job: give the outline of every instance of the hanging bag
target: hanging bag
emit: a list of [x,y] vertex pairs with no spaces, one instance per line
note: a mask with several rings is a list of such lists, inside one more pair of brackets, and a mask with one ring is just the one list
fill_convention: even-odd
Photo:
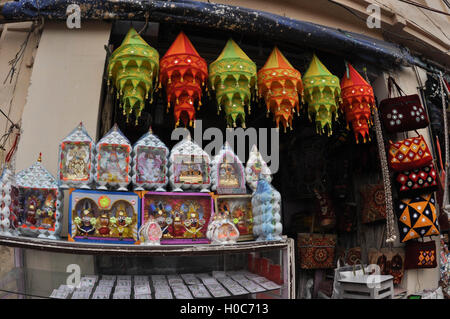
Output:
[[434,167],[433,163],[432,163],[422,167],[410,170],[399,172],[395,174],[395,182],[399,198],[412,197],[424,193],[428,193],[436,191],[438,188],[438,176]]
[[[388,98],[381,101],[380,104],[380,112],[384,128],[387,132],[391,133],[409,131],[427,127],[429,124],[428,114],[422,105],[418,94],[406,95],[393,78],[389,76],[388,79]],[[399,96],[400,97],[391,97],[394,89],[395,88]]]
[[389,165],[392,170],[397,171],[405,171],[420,168],[430,164],[433,160],[431,153],[423,136],[419,135],[416,137],[408,138],[398,142],[394,143],[390,140],[389,155],[388,153],[389,161]]
[[437,266],[436,244],[434,240],[425,242],[413,241],[407,242],[405,249],[405,269],[413,269],[436,268]]

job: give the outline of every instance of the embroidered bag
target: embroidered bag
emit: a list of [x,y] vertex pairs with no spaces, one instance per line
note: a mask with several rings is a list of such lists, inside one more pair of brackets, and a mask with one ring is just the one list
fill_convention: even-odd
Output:
[[[384,128],[389,133],[401,132],[423,128],[427,127],[429,124],[427,113],[422,105],[418,94],[406,95],[392,77],[388,77],[388,89],[389,93],[388,98],[381,101],[379,107]],[[399,97],[391,98],[391,94],[394,86],[397,91]]]
[[384,187],[383,184],[369,184],[362,187],[360,192],[362,197],[363,207],[361,214],[362,214],[362,223],[371,223],[377,221],[386,219],[386,207]]
[[431,163],[433,159],[423,136],[419,134],[419,136],[406,139],[395,143],[390,142],[389,153],[388,152],[389,161],[389,165],[393,171],[402,171],[409,170],[422,167]]
[[398,224],[401,242],[406,242],[412,239],[420,238],[421,237],[439,235],[439,230],[437,222],[437,217],[436,213],[435,200],[433,193],[429,193],[416,196],[417,197],[401,199],[398,205]]
[[305,269],[330,269],[334,268],[334,261],[336,242],[336,235],[328,234],[299,233],[298,236],[298,242],[300,261],[300,268]]
[[406,244],[405,251],[405,269],[435,268],[437,266],[436,245],[434,240],[425,242],[411,241]]
[[433,164],[432,163],[423,167],[396,173],[395,180],[398,192],[399,197],[401,198],[414,196],[424,192],[427,193],[433,192],[437,190],[438,186],[437,174]]

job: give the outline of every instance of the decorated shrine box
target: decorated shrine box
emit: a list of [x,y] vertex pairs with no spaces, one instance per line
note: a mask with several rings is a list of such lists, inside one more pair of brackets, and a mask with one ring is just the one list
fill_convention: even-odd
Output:
[[140,198],[135,192],[118,192],[71,189],[69,204],[69,240],[91,242],[130,244],[134,244],[137,240],[137,235],[140,224]]
[[239,231],[240,235],[238,241],[245,241],[254,239],[253,232],[253,225],[252,206],[251,202],[252,196],[250,195],[214,195],[215,201],[215,210],[216,214],[221,214],[228,215],[230,221],[236,226]]
[[213,197],[208,193],[186,193],[164,192],[146,192],[142,197],[142,218],[141,223],[144,224],[148,219],[150,215],[153,215],[163,231],[163,235],[161,239],[161,244],[199,244],[210,243],[206,237],[206,233],[209,222],[214,213],[213,204]]

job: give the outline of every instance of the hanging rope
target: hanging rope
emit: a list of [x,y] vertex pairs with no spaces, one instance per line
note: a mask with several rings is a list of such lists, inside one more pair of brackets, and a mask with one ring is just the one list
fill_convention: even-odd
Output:
[[448,128],[447,115],[445,101],[444,88],[446,85],[441,72],[440,71],[439,76],[440,89],[442,101],[443,115],[444,128],[445,162],[445,168],[443,168],[445,172],[444,190],[442,207],[444,211],[450,218],[450,212],[447,207],[449,203],[448,196],[448,170],[450,158]]

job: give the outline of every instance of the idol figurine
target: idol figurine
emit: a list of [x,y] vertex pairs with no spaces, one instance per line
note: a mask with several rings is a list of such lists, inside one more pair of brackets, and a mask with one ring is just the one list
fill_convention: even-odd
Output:
[[193,205],[191,205],[190,208],[188,215],[184,223],[186,231],[185,230],[184,236],[185,238],[189,238],[196,239],[204,236],[200,229],[202,229],[205,222],[205,220],[199,218],[199,214],[198,213]]
[[25,224],[28,226],[36,226],[37,224],[37,212],[39,204],[39,200],[34,196],[31,196],[28,201],[28,205],[27,209],[26,218]]
[[46,199],[43,210],[40,213],[42,219],[41,223],[42,227],[46,228],[50,228],[53,227],[55,220],[54,221],[55,211],[55,200],[51,194],[49,194]]
[[172,238],[173,236],[171,235],[172,231],[172,227],[173,221],[171,215],[171,211],[172,209],[170,205],[166,205],[166,207],[163,207],[163,203],[159,202],[156,207],[153,203],[151,206],[151,209],[154,213],[155,218],[161,228],[163,236],[163,238]]
[[99,226],[97,230],[97,232],[100,236],[107,237],[111,235],[112,233],[112,231],[110,227],[110,218],[109,218],[107,213],[103,213],[98,219],[98,222]]
[[142,226],[141,227],[138,232],[140,243],[142,245],[160,245],[160,240],[162,236],[162,231],[159,225],[156,221],[154,217],[155,216],[150,215],[149,218],[146,223]]
[[174,215],[173,228],[173,236],[176,237],[181,238],[184,236],[185,230],[183,222],[183,214],[179,212],[176,212]]
[[112,225],[114,229],[113,234],[121,239],[131,237],[131,231],[129,225],[133,224],[132,223],[132,218],[131,218],[127,215],[125,207],[122,204],[118,210],[116,217],[111,221],[113,221]]
[[96,220],[93,216],[91,212],[87,207],[86,209],[84,209],[82,213],[82,217],[76,217],[74,220],[77,229],[77,233],[85,237],[89,235],[93,235],[94,234],[96,230],[95,228]]

